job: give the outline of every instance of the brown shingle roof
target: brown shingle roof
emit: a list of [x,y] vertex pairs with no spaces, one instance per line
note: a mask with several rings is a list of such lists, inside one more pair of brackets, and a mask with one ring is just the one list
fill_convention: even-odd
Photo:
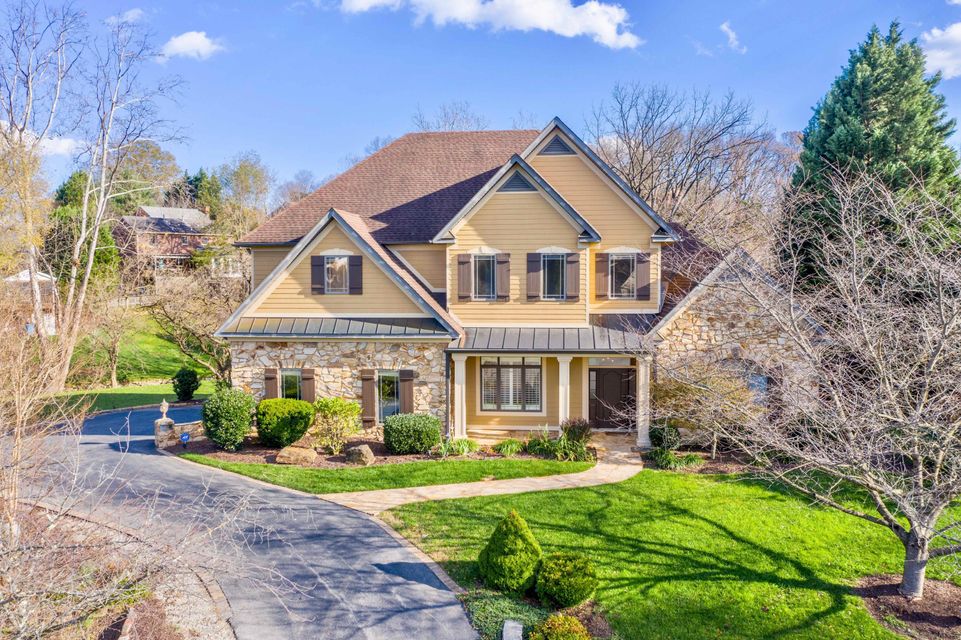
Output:
[[536,130],[416,133],[405,135],[367,158],[293,205],[277,213],[266,222],[240,240],[240,244],[293,243],[310,230],[330,208],[349,211],[361,217],[375,239],[381,243],[428,242],[513,154],[522,152],[539,134]]

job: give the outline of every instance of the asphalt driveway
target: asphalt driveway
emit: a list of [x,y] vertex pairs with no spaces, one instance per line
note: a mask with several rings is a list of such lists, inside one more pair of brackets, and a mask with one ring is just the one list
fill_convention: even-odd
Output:
[[[456,597],[424,563],[365,515],[343,507],[209,470],[155,452],[152,439],[152,421],[160,416],[158,410],[139,410],[91,417],[85,425],[81,449],[82,466],[91,477],[106,469],[117,469],[112,475],[120,511],[123,496],[151,494],[167,505],[164,518],[175,518],[178,502],[188,502],[201,494],[212,501],[248,500],[252,508],[245,510],[245,526],[264,529],[246,539],[239,552],[247,555],[233,566],[250,564],[249,576],[232,570],[230,575],[216,575],[232,609],[231,623],[241,640],[329,638],[334,639],[468,639],[477,637]],[[269,567],[296,588],[271,589],[263,580],[263,567]],[[199,419],[198,407],[172,408],[168,415],[179,422]],[[211,513],[211,524],[221,516]]]

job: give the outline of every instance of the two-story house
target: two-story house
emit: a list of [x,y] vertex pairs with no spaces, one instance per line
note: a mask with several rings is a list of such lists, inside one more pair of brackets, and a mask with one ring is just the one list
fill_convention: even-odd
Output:
[[431,412],[444,420],[452,437],[501,438],[546,426],[555,428],[568,417],[587,417],[596,428],[636,428],[638,445],[648,446],[649,388],[653,355],[641,349],[642,337],[675,316],[694,285],[689,279],[669,280],[662,268],[666,255],[700,243],[664,220],[634,192],[563,122],[556,118],[543,130],[418,133],[403,136],[264,223],[237,243],[252,253],[252,293],[217,333],[231,343],[234,383],[264,397],[346,397],[361,400],[365,424],[372,425],[397,412]]

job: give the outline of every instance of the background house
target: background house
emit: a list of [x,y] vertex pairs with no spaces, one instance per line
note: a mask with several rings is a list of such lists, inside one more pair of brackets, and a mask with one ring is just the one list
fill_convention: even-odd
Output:
[[168,273],[177,273],[187,266],[193,253],[206,247],[218,239],[218,235],[208,231],[212,221],[207,215],[197,209],[168,207],[142,206],[132,215],[122,216],[113,228],[114,238],[123,260],[125,270],[135,273],[145,283],[154,283]]

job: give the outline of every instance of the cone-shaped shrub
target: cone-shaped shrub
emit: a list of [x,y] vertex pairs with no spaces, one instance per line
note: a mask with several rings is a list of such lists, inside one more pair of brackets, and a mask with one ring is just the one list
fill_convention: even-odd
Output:
[[517,512],[512,510],[497,526],[478,558],[479,570],[484,581],[489,587],[511,593],[523,593],[529,590],[535,581],[537,570],[542,553],[541,548],[526,522]]

